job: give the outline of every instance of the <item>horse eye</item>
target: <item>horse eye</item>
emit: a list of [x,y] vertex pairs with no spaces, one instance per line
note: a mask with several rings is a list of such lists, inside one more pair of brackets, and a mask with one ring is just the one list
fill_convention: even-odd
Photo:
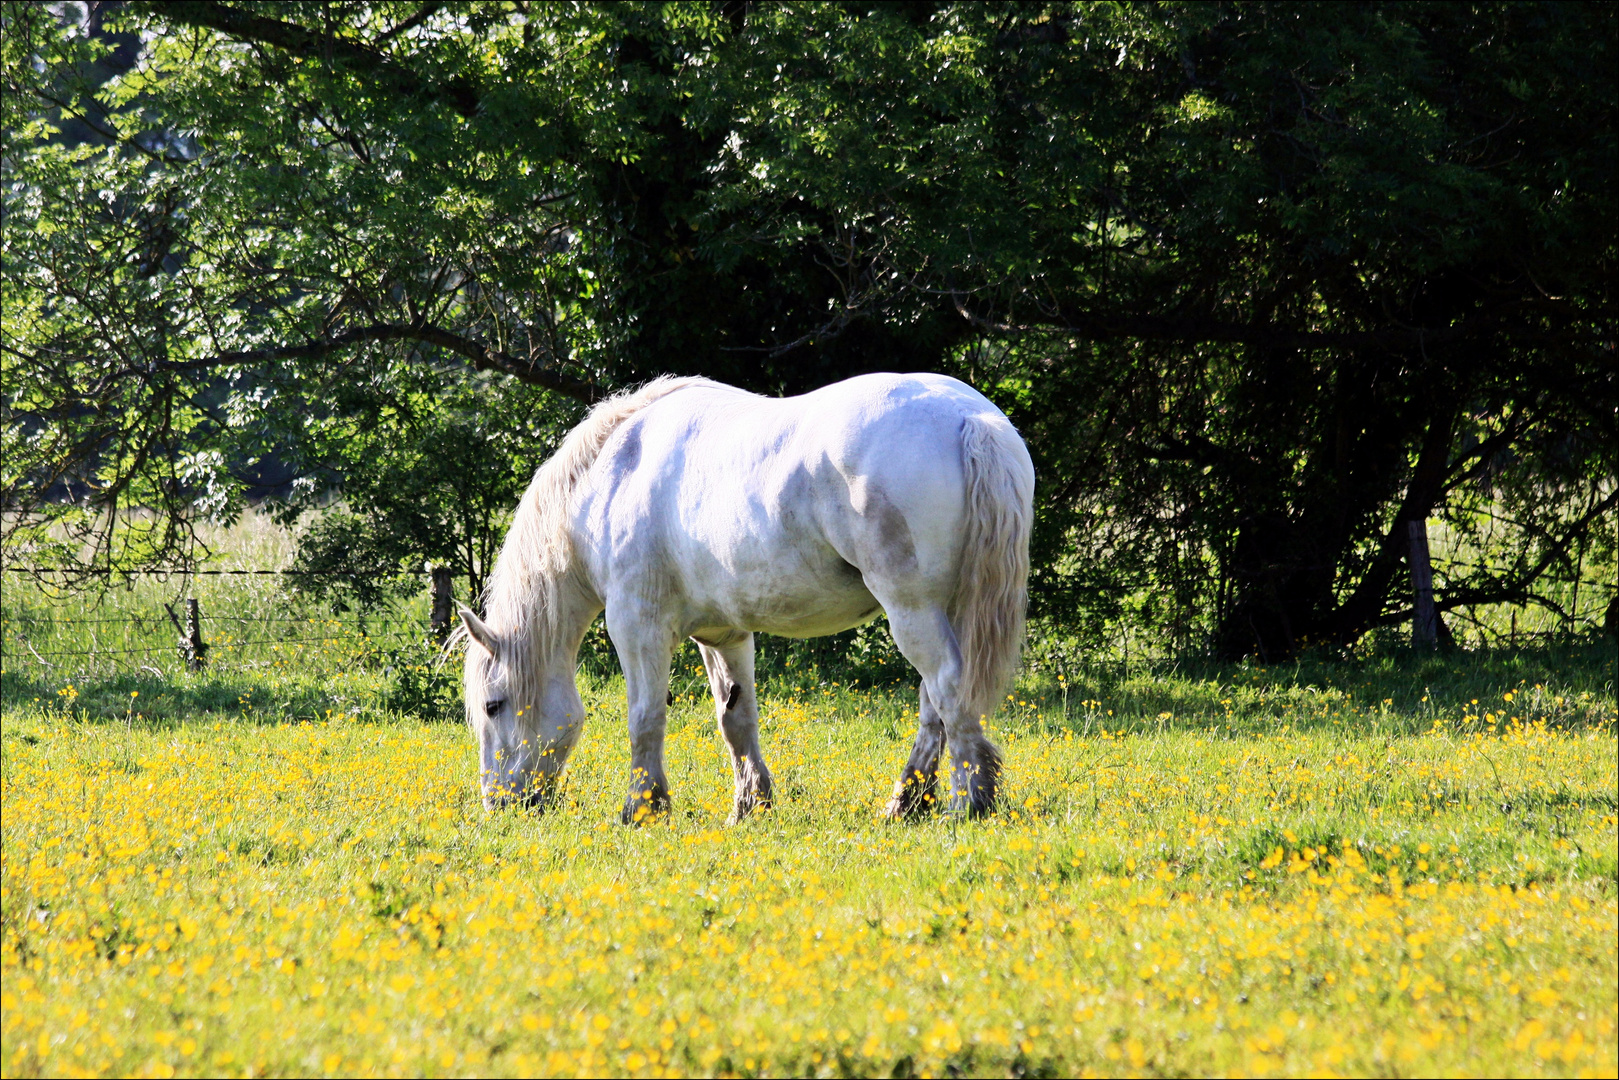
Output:
[[485,707],[487,715],[492,716],[496,714],[505,706],[505,699],[493,699],[487,701]]

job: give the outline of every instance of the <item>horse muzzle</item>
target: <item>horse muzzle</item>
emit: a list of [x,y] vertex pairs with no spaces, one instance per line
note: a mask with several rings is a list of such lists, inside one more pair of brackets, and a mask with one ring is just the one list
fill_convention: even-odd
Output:
[[515,809],[541,811],[551,804],[557,786],[555,778],[539,772],[529,773],[513,771],[496,775],[486,775],[483,782],[483,804],[486,810]]

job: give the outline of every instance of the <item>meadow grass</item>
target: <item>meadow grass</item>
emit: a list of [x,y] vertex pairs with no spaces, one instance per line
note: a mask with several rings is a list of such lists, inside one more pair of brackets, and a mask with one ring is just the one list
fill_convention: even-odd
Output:
[[[7,1076],[97,1074],[1023,1075],[1114,1074],[1614,1074],[1619,1014],[1614,647],[1607,643],[1423,658],[1396,655],[1287,665],[1040,666],[1029,671],[991,727],[1008,763],[1001,814],[988,821],[887,822],[878,815],[909,748],[916,698],[882,656],[857,670],[826,664],[827,652],[766,641],[762,742],[777,779],[777,808],[730,826],[730,769],[690,651],[678,663],[668,751],[675,811],[640,830],[615,825],[628,774],[622,682],[596,652],[581,685],[591,715],[556,808],[542,816],[480,809],[473,746],[426,651],[328,617],[317,640],[220,650],[206,671],[185,672],[159,629],[160,651],[115,663],[85,640],[84,609],[8,587],[0,739],[1,1068]],[[225,580],[209,603],[220,612],[286,612],[267,585],[232,602]],[[140,587],[98,608],[112,620],[152,606]]]

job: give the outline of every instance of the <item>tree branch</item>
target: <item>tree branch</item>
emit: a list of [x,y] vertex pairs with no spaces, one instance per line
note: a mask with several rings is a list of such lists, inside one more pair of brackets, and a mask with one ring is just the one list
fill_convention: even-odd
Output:
[[415,13],[378,37],[377,41],[379,44],[408,31],[420,25],[443,6],[442,3],[426,3]]
[[1530,425],[1520,414],[1498,431],[1477,443],[1473,448],[1457,457],[1448,469],[1446,479],[1446,490],[1450,490],[1472,479],[1487,466],[1494,455],[1511,445],[1527,431]]
[[1355,589],[1329,617],[1333,636],[1341,641],[1352,641],[1375,623],[1403,557],[1407,522],[1426,520],[1442,491],[1449,464],[1449,453],[1458,411],[1454,406],[1443,409],[1429,421],[1407,491],[1389,528],[1382,537],[1377,554]]
[[1577,339],[1570,335],[1511,325],[1489,316],[1463,321],[1444,327],[1400,327],[1363,331],[1314,331],[1289,329],[1269,323],[1241,323],[1196,316],[1178,318],[1055,311],[1029,322],[1001,322],[981,316],[967,309],[958,291],[951,294],[956,311],[976,327],[1000,333],[1069,332],[1095,340],[1134,339],[1166,341],[1189,344],[1219,342],[1277,349],[1372,348],[1395,351],[1436,347],[1474,338],[1485,333],[1505,333],[1518,343],[1567,344]]
[[138,368],[125,368],[119,375],[145,374],[149,371],[198,371],[279,360],[318,359],[355,345],[374,342],[408,341],[434,345],[464,358],[477,370],[502,372],[529,384],[539,386],[589,404],[601,399],[602,393],[595,385],[571,377],[544,366],[432,325],[375,324],[352,329],[301,345],[291,345],[222,353],[188,360],[156,361]]
[[[1465,606],[1512,602],[1535,602],[1566,616],[1562,608],[1548,598],[1530,591],[1535,583],[1597,517],[1619,505],[1619,490],[1615,490],[1574,521],[1559,539],[1552,541],[1547,550],[1537,562],[1510,579],[1498,580],[1488,584],[1446,589],[1443,595],[1435,595],[1435,609],[1442,612]],[[1411,617],[1411,607],[1403,607],[1379,615],[1368,621],[1364,629],[1399,623]]]
[[458,76],[443,82],[428,81],[372,47],[312,30],[297,24],[259,16],[213,0],[178,2],[174,0],[145,0],[135,6],[173,24],[210,29],[240,41],[258,42],[310,60],[339,64],[370,79],[381,88],[396,94],[431,98],[442,102],[464,118],[473,119],[477,113],[481,96],[472,81]]

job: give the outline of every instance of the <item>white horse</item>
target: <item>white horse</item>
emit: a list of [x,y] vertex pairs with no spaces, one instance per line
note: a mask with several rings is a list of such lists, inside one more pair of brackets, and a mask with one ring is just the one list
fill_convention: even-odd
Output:
[[663,378],[597,405],[538,471],[523,498],[489,582],[483,619],[465,607],[465,709],[479,747],[485,805],[544,805],[580,732],[584,709],[575,684],[576,655],[584,632],[602,610],[626,677],[633,779],[622,819],[629,824],[669,807],[663,751],[672,654],[683,637],[698,642],[734,766],[736,819],[770,803],[773,783],[760,749],[754,674],[754,633],[806,637],[837,633],[886,612],[896,645],[921,675],[919,733],[887,811],[895,817],[932,806],[940,751],[947,740],[953,761],[952,808],[978,815],[993,807],[1000,759],[979,723],[994,708],[1015,665],[1022,638],[1034,474],[1027,449],[1003,413],[969,386],[945,376],[875,374],[850,379],[792,399],[766,398],[700,378]]

